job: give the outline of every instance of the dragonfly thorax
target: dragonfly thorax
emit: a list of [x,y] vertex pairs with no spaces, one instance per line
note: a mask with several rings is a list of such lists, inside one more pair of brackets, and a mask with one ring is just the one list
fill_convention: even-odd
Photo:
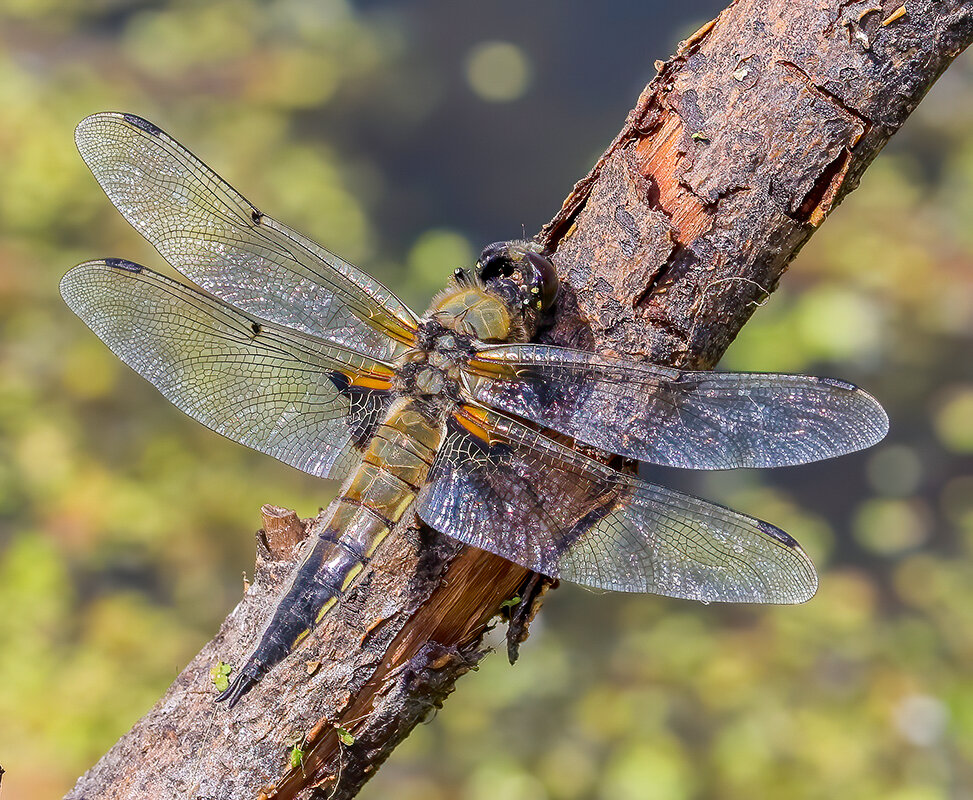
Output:
[[413,398],[416,403],[416,408],[432,423],[441,422],[455,404],[461,400],[460,384],[458,378],[458,368],[437,366],[426,359],[421,360],[410,360],[399,369],[395,388],[398,394]]
[[513,313],[509,301],[479,285],[461,283],[446,289],[435,298],[429,310],[429,317],[444,327],[460,334],[487,342],[525,341],[520,313]]
[[398,371],[398,391],[422,399],[426,402],[440,398],[448,404],[460,399],[460,384],[462,368],[474,351],[474,337],[449,329],[435,318],[425,320],[420,324],[415,348],[402,357]]

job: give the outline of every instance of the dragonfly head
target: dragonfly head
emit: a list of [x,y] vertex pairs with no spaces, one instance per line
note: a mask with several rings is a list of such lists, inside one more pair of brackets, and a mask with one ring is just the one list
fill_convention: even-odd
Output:
[[553,307],[559,291],[558,276],[552,263],[532,241],[510,241],[491,244],[483,250],[474,270],[455,269],[450,286],[434,298],[428,315],[446,327],[487,342],[525,342],[535,332],[543,315]]
[[539,245],[529,241],[504,241],[491,244],[484,248],[477,262],[476,275],[489,290],[512,282],[518,296],[518,302],[536,313],[548,312],[556,301],[559,291],[559,279],[552,262],[543,254]]
[[534,242],[518,240],[493,243],[484,248],[477,262],[474,277],[487,291],[501,297],[512,317],[519,318],[529,333],[533,333],[543,315],[553,308],[559,294],[559,279],[553,264],[543,253],[541,247]]

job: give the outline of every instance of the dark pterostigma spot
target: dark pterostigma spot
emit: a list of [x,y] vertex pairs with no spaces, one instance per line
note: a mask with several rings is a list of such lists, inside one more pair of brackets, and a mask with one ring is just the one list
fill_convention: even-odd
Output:
[[758,527],[764,533],[791,548],[800,549],[798,541],[782,530],[768,523],[758,521]]
[[114,258],[106,258],[104,261],[105,265],[111,268],[119,269],[138,274],[143,271],[143,267],[140,265],[124,259]]
[[824,386],[827,386],[852,392],[855,392],[859,389],[853,384],[834,378],[814,376],[813,378],[814,382]]
[[261,224],[264,215],[260,211],[255,208],[253,208],[251,212],[251,218],[254,224],[259,225]]
[[261,324],[255,321],[252,321],[250,327],[254,335],[259,335],[262,333],[263,329]]
[[162,130],[152,123],[142,118],[132,114],[126,113],[122,115],[126,121],[153,136],[158,136],[162,134]]

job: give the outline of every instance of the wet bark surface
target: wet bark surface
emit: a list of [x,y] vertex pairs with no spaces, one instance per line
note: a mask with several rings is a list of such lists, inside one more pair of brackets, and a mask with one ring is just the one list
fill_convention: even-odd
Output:
[[[701,368],[713,366],[759,302],[765,301],[802,245],[848,192],[944,69],[973,39],[973,6],[960,0],[911,0],[907,3],[806,0],[739,0],[685,41],[643,92],[624,126],[589,175],[579,182],[539,238],[551,251],[565,288],[554,323],[540,337],[545,341],[619,354],[663,364]],[[79,781],[69,798],[137,798],[352,797],[414,726],[444,701],[458,678],[483,658],[482,635],[506,599],[527,594],[516,620],[519,637],[539,602],[531,573],[496,556],[466,548],[407,519],[385,542],[357,585],[307,641],[231,711],[213,704],[216,689],[209,671],[220,661],[240,666],[256,642],[294,560],[302,535],[315,536],[321,517],[302,523],[282,510],[265,506],[254,581],[217,635],[182,672],[157,705]],[[294,745],[303,753],[302,764],[291,766]]]

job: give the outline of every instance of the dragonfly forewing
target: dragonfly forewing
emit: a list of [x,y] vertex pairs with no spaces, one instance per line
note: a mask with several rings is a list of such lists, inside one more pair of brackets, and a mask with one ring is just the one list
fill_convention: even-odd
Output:
[[113,204],[174,268],[210,293],[259,318],[311,334],[378,359],[395,358],[413,338],[417,316],[382,285],[342,259],[262,213],[207,166],[152,123],[130,114],[102,113],[85,118],[76,129],[76,142],[80,153]]
[[888,432],[888,418],[880,404],[862,389],[841,381],[800,375],[684,371],[614,359],[572,349],[532,344],[487,347],[472,360],[476,400],[492,407],[528,419],[603,450],[650,463],[683,468],[714,469],[776,467],[813,462],[866,448],[881,440]]
[[874,398],[847,383],[804,376],[685,372],[551,346],[523,343],[558,295],[557,271],[538,246],[524,242],[496,243],[484,249],[475,271],[458,270],[421,320],[381,284],[325,249],[263,214],[191,153],[149,122],[128,114],[104,113],[85,118],[75,135],[82,156],[117,209],[201,292],[127,261],[112,259],[81,264],[65,275],[60,288],[67,303],[118,356],[156,386],[178,408],[223,435],[316,476],[349,476],[273,611],[255,649],[220,698],[232,705],[305,639],[362,573],[377,547],[412,508],[433,529],[546,575],[604,589],[645,592],[703,601],[795,603],[810,599],[818,586],[814,567],[796,541],[775,526],[702,500],[638,480],[584,453],[585,447],[664,465],[712,469],[806,463],[867,447],[885,436],[889,420]]

